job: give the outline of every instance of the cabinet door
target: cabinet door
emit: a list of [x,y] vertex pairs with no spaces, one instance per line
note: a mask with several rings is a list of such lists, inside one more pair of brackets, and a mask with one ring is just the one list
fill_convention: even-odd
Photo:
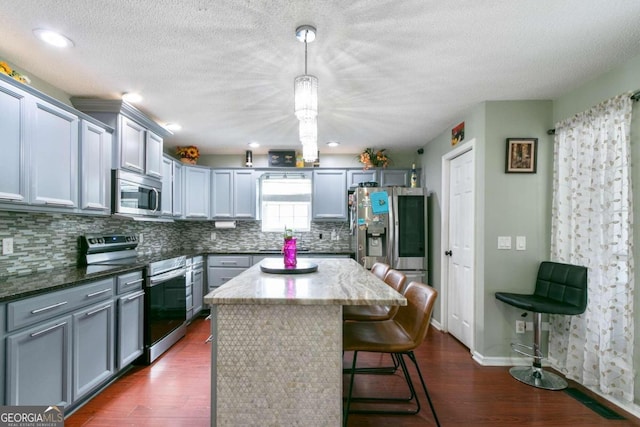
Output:
[[193,271],[192,289],[193,303],[193,314],[196,315],[203,309],[204,283],[204,270],[200,268]]
[[31,99],[27,93],[15,88],[4,82],[0,81],[0,133],[2,141],[2,156],[0,156],[0,202],[27,202],[26,175],[26,164],[25,160],[28,127],[27,126],[28,116]]
[[174,185],[173,178],[173,166],[174,162],[170,157],[163,156],[162,161],[162,186],[161,209],[162,216],[173,216],[173,193],[174,195],[173,186]]
[[7,405],[56,405],[65,406],[71,403],[71,362],[72,358],[71,337],[71,318],[67,316],[49,322],[43,323],[19,333],[8,336],[6,343],[7,366]]
[[163,154],[163,139],[152,132],[148,131],[146,132],[145,157],[145,171],[146,175],[161,179],[163,174],[162,164]]
[[173,205],[173,217],[182,217],[184,212],[183,208],[184,202],[183,170],[183,166],[177,162],[173,162],[173,193],[172,197]]
[[77,188],[78,166],[78,147],[79,121],[77,116],[42,101],[36,101],[36,107],[34,113],[34,128],[29,165],[30,171],[31,203],[41,205],[72,208],[77,206],[78,194]]
[[76,401],[108,379],[114,374],[115,337],[114,328],[114,304],[112,299],[81,310],[73,315],[73,347],[74,351],[73,370],[73,400]]
[[121,153],[120,166],[121,168],[140,173],[145,173],[145,167],[144,163],[145,159],[145,128],[137,123],[121,115],[120,144]]
[[233,206],[234,218],[253,219],[256,217],[256,183],[253,172],[252,170],[234,170],[233,195]]
[[234,214],[233,211],[233,171],[229,170],[212,170],[212,178],[211,197],[212,203],[211,214],[212,218],[232,218]]
[[377,182],[377,170],[348,170],[347,173],[347,188],[349,189],[357,187],[359,183],[366,182]]
[[313,188],[312,211],[314,220],[337,220],[339,221],[347,219],[347,201],[346,170],[313,170]]
[[185,166],[185,217],[187,218],[208,219],[210,210],[210,169],[201,167]]
[[80,183],[81,195],[80,206],[82,210],[101,213],[110,213],[110,178],[111,162],[112,134],[104,128],[82,120],[81,130],[80,155]]
[[410,170],[380,170],[381,178],[380,186],[410,186]]
[[144,291],[141,290],[124,295],[118,299],[118,304],[117,361],[117,368],[120,370],[126,367],[139,357],[143,352],[143,339],[144,327],[143,323],[144,303]]

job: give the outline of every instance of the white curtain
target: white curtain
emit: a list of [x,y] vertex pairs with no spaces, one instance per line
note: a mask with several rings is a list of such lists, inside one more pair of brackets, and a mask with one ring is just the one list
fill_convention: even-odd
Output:
[[588,266],[588,305],[584,314],[576,316],[550,315],[549,358],[554,366],[569,378],[619,399],[631,402],[634,396],[633,347],[634,340],[633,279],[633,252],[630,130],[632,102],[628,94],[622,94],[556,125],[554,153],[551,253],[552,261]]

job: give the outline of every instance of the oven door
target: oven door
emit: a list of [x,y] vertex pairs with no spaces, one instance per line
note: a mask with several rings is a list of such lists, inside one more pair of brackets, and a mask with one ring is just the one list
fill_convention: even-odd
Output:
[[186,279],[186,269],[183,268],[159,275],[149,277],[146,290],[145,331],[145,345],[151,346],[185,323],[186,319],[186,297],[185,293]]

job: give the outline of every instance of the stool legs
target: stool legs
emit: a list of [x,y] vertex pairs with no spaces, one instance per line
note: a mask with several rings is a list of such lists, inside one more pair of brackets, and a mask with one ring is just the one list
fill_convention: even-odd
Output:
[[514,367],[509,370],[510,374],[517,380],[529,385],[540,388],[550,390],[561,390],[567,387],[567,382],[559,376],[555,374],[542,369],[542,354],[540,350],[542,317],[542,313],[534,313],[534,341],[532,349],[533,362],[532,366],[526,367]]

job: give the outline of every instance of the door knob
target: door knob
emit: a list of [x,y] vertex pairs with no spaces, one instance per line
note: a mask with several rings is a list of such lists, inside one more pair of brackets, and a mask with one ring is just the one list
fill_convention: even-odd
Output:
[[446,251],[443,253],[447,256],[452,256],[452,251],[450,250]]

